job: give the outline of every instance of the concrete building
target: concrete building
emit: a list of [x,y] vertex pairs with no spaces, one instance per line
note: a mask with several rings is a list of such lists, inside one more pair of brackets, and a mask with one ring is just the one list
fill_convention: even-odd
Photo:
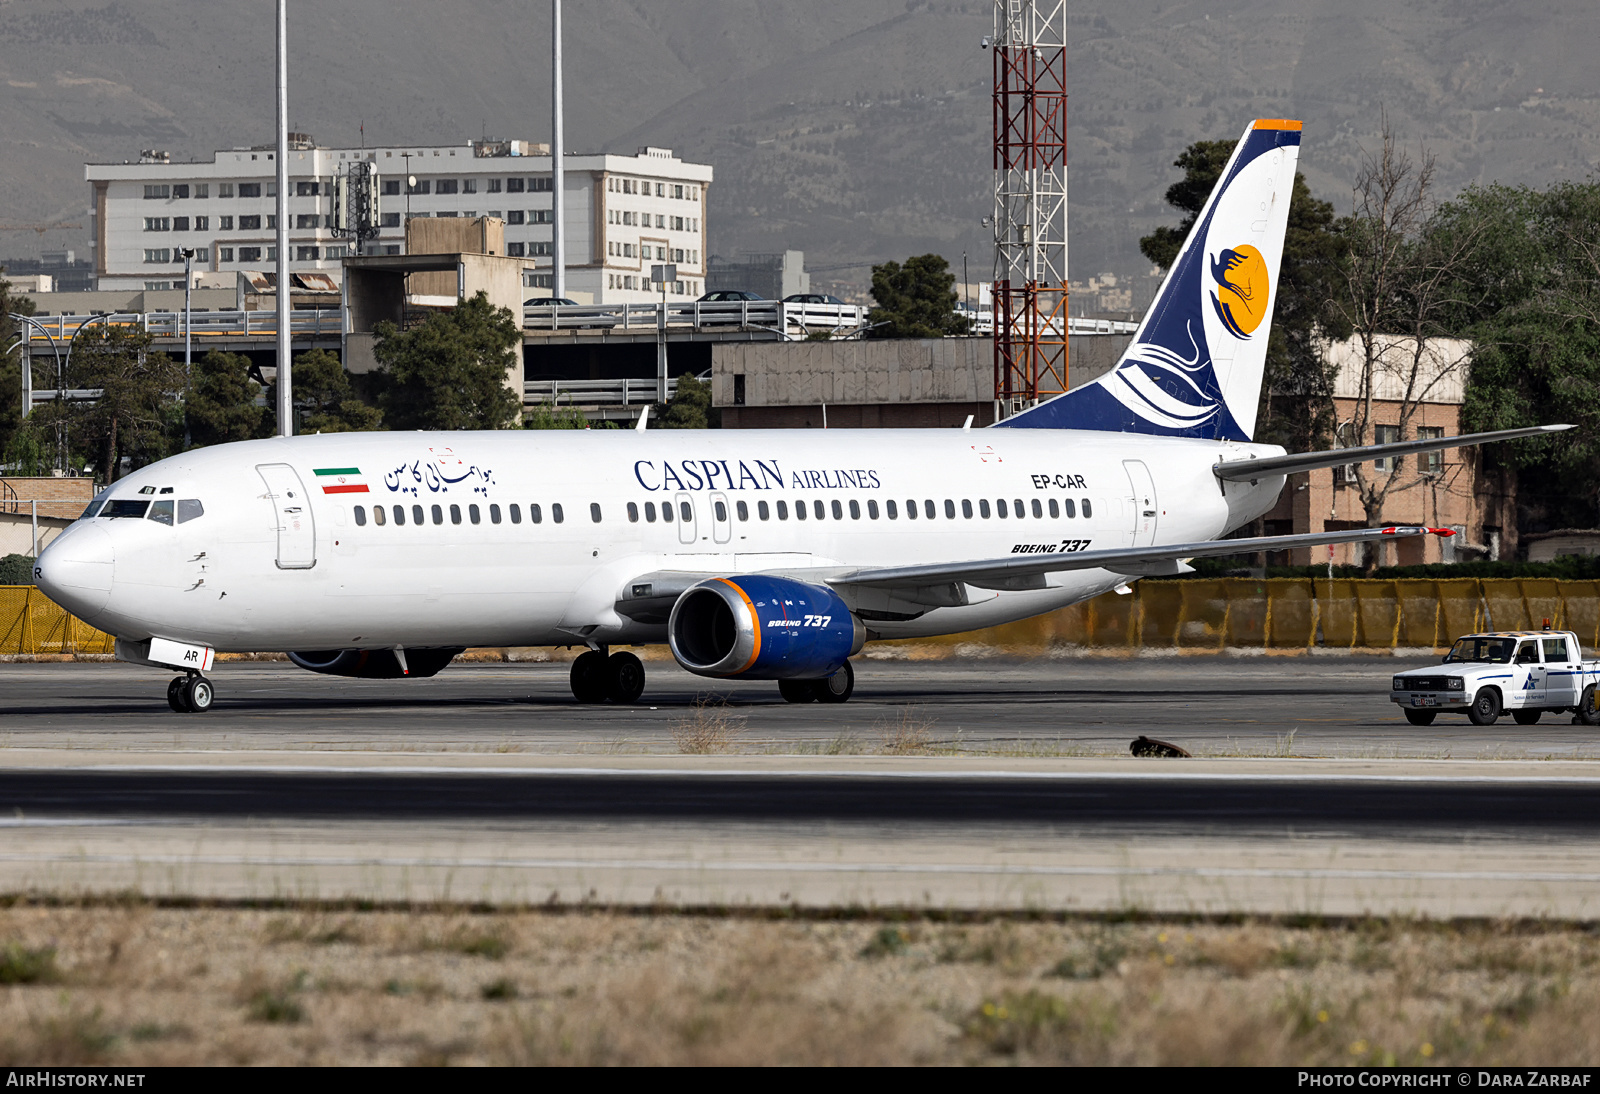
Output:
[[753,292],[767,299],[780,300],[788,296],[812,292],[810,275],[804,270],[804,251],[789,250],[781,253],[767,254],[745,254],[734,260],[711,255],[706,277],[706,291],[739,290]]
[[[338,279],[343,258],[354,254],[354,242],[333,232],[334,181],[355,159],[375,163],[379,179],[380,235],[363,246],[367,255],[397,255],[405,250],[405,218],[499,218],[505,220],[507,256],[532,259],[527,288],[549,288],[553,232],[552,165],[548,147],[523,141],[471,141],[459,146],[318,148],[307,135],[295,134],[289,150],[291,268],[296,272],[322,272]],[[134,163],[86,164],[85,175],[90,185],[95,270],[101,289],[182,289],[184,248],[195,249],[195,271],[269,270],[276,259],[276,166],[271,146],[216,151],[211,161],[173,162],[165,153],[149,152]],[[661,298],[649,281],[651,264],[675,263],[679,279],[668,286],[668,299],[693,299],[704,291],[707,229],[704,216],[712,167],[679,160],[669,149],[648,147],[633,155],[568,155],[564,166],[567,294],[584,303],[647,302]]]

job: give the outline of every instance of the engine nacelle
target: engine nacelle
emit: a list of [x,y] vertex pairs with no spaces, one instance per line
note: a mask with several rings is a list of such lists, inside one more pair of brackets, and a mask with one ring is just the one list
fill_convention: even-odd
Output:
[[289,652],[287,656],[297,666],[316,673],[368,679],[426,678],[437,674],[457,655],[463,652],[464,647],[417,647],[404,650],[407,671],[403,671],[393,649],[362,650],[358,649]]
[[826,587],[778,577],[747,575],[707,580],[689,588],[675,602],[668,622],[669,644],[678,663],[695,674],[716,677],[743,676],[756,679],[820,679],[831,675],[865,644],[866,630],[839,596]]

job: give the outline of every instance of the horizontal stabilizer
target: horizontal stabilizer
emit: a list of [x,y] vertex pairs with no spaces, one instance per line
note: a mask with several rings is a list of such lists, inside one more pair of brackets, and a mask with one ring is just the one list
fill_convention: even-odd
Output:
[[1377,459],[1506,441],[1564,431],[1575,427],[1569,424],[1556,424],[1438,438],[1433,438],[1263,458],[1219,462],[1213,468],[1217,477],[1227,481],[1251,481],[1322,468],[1346,465]]
[[1154,547],[1141,547],[1009,557],[999,559],[858,570],[826,578],[828,584],[838,587],[855,586],[888,589],[905,589],[959,582],[983,588],[1007,590],[1045,587],[1043,583],[1025,580],[1049,573],[1085,569],[1103,569],[1132,576],[1160,576],[1185,572],[1178,563],[1197,557],[1214,557],[1349,543],[1379,541],[1431,534],[1451,537],[1453,530],[1413,526],[1393,526],[1296,535],[1205,541]]

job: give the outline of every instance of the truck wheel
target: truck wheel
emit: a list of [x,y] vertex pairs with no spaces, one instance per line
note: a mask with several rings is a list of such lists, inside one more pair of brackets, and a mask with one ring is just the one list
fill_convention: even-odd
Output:
[[1474,725],[1485,726],[1494,724],[1501,713],[1501,702],[1498,692],[1488,686],[1478,691],[1468,712],[1469,719]]
[[1419,709],[1403,708],[1403,712],[1407,721],[1412,725],[1419,726],[1427,726],[1432,724],[1436,717],[1436,711]]
[[1591,684],[1586,687],[1576,710],[1577,719],[1580,724],[1595,726],[1600,723],[1600,712],[1595,711],[1595,685]]
[[1532,725],[1538,722],[1542,713],[1542,709],[1524,709],[1512,712],[1513,720],[1520,725]]

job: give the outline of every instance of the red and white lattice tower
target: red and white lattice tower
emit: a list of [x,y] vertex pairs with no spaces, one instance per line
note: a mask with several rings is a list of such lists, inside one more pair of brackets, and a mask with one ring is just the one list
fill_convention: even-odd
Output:
[[1005,417],[1067,390],[1068,364],[1067,321],[1066,0],[995,0],[992,42],[995,199],[994,219],[995,253],[993,293],[995,394],[997,414]]

